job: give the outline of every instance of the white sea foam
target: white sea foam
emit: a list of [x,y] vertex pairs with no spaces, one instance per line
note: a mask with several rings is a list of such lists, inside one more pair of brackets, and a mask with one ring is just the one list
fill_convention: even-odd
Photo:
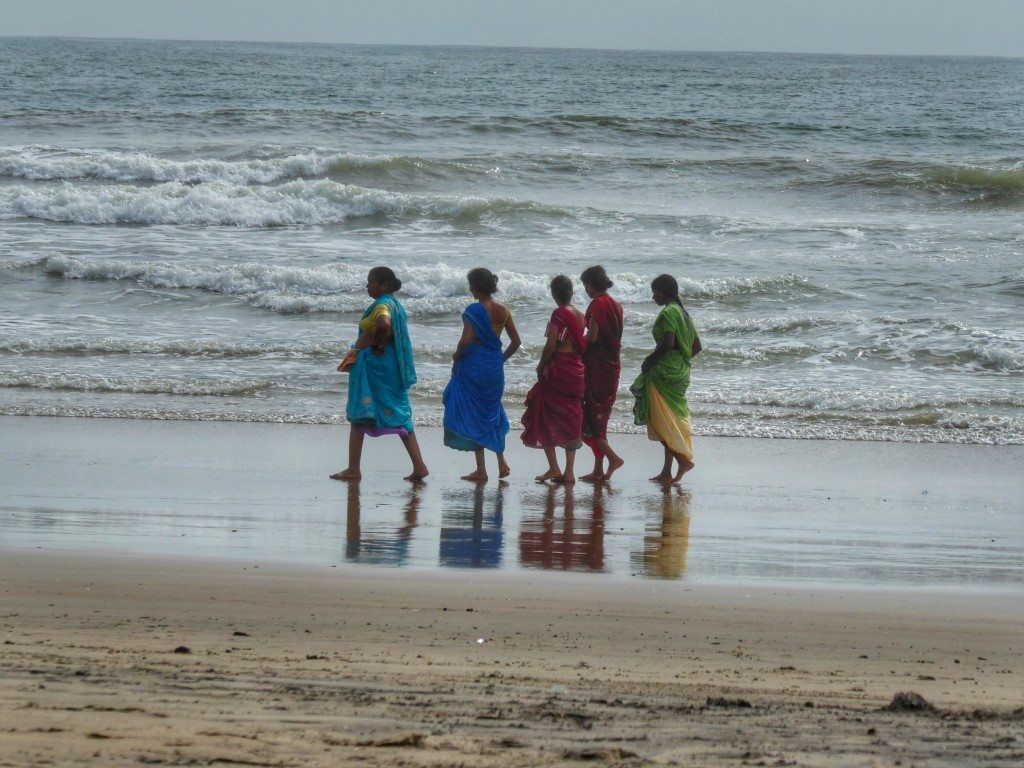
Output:
[[[221,266],[203,266],[165,262],[125,261],[57,256],[46,260],[47,273],[73,279],[132,280],[157,287],[199,289],[227,295],[246,296],[253,305],[284,313],[307,312],[353,312],[365,309],[365,267],[345,264],[316,267],[284,267],[251,262]],[[465,271],[445,264],[401,265],[395,269],[403,281],[402,300],[410,313],[459,313],[468,302]],[[712,278],[686,281],[683,288],[697,295],[723,298],[759,291],[770,291],[804,282],[799,276]],[[502,270],[497,272],[502,300],[531,300],[546,304],[549,300],[549,276]],[[625,303],[649,303],[649,278],[631,274],[615,275],[617,299]]]
[[0,388],[19,388],[84,392],[98,392],[144,394],[165,394],[195,396],[232,396],[249,395],[268,390],[273,386],[270,381],[255,379],[217,380],[196,378],[164,379],[150,377],[104,376],[63,373],[34,373],[0,372]]
[[[1024,423],[1019,419],[996,417],[978,417],[974,419],[948,419],[931,426],[906,426],[898,424],[854,424],[826,421],[811,423],[747,419],[740,420],[702,419],[694,421],[694,433],[699,436],[719,436],[782,439],[856,440],[934,443],[1024,445]],[[170,408],[26,403],[0,405],[0,416],[38,416],[196,421],[320,424],[342,424],[346,420],[341,414],[309,411],[239,408],[228,410]],[[439,427],[443,421],[439,411],[417,411],[417,425]],[[626,421],[615,419],[609,423],[609,433],[636,433],[644,430]],[[512,429],[521,429],[516,413],[509,413]]]
[[972,351],[983,368],[1014,373],[1024,372],[1024,350],[1001,347],[973,345]]
[[339,223],[354,218],[378,216],[404,216],[476,221],[487,215],[514,215],[534,212],[546,215],[569,215],[565,210],[539,204],[502,198],[487,199],[479,197],[451,195],[413,195],[340,183],[327,179],[311,180],[300,179],[273,186],[251,186],[217,182],[193,186],[175,181],[144,187],[117,184],[99,185],[64,184],[44,187],[13,185],[0,188],[0,219],[27,218],[83,224],[146,224],[217,225],[255,228]]
[[466,173],[473,169],[461,163],[428,160],[423,158],[349,153],[303,152],[274,157],[227,160],[208,158],[177,160],[136,152],[122,152],[57,148],[35,146],[0,150],[0,176],[37,181],[90,179],[107,181],[156,183],[179,182],[190,184],[221,182],[239,185],[271,183],[295,179],[324,177],[364,171],[417,173],[435,177],[451,171]]
[[69,337],[41,338],[9,337],[0,339],[0,352],[20,354],[73,355],[157,355],[226,358],[240,358],[270,355],[285,357],[317,357],[337,354],[341,346],[335,342],[313,343],[235,343],[209,339],[156,340],[131,338],[91,338]]

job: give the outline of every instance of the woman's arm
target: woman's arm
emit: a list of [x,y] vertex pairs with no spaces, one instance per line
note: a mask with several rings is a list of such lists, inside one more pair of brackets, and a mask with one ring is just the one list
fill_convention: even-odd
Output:
[[385,314],[381,314],[376,319],[370,345],[375,355],[383,355],[391,332],[391,320],[389,315]]
[[373,334],[370,332],[361,332],[356,341],[354,347],[357,350],[361,350],[370,346]]
[[507,362],[510,357],[521,347],[521,337],[513,321],[510,317],[505,327],[509,337],[510,341],[503,354],[503,360]]
[[541,354],[540,360],[537,367],[538,378],[542,376],[543,371],[547,366],[557,347],[559,331],[554,324],[549,324],[546,333],[546,342]]
[[474,334],[473,329],[469,322],[464,321],[464,325],[462,334],[455,351],[452,356],[453,361],[458,361],[462,359],[469,344],[473,342]]
[[646,373],[663,357],[669,352],[676,348],[675,333],[671,331],[666,331],[661,338],[656,346],[655,350],[649,355],[645,359],[641,367],[642,372]]
[[586,329],[586,345],[588,348],[597,342],[600,337],[600,327],[595,317],[591,317],[589,324]]

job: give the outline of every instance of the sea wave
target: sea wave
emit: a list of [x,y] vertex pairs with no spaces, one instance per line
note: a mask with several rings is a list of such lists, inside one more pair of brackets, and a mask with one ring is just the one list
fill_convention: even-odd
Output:
[[44,188],[19,185],[0,187],[0,219],[24,218],[93,225],[136,224],[218,225],[257,228],[340,223],[353,219],[378,216],[440,219],[453,222],[479,223],[486,217],[536,216],[559,219],[573,216],[569,209],[529,201],[449,195],[413,195],[340,183],[328,179],[312,180],[299,179],[274,186],[252,186],[215,182],[194,186],[175,181],[148,187],[121,185],[77,185],[70,183]]
[[73,356],[124,355],[158,355],[209,358],[251,358],[269,356],[288,358],[312,358],[337,355],[342,348],[339,342],[305,343],[250,343],[228,342],[212,339],[157,340],[128,338],[94,338],[72,337],[38,338],[10,337],[0,339],[0,352],[29,355],[64,355]]
[[[694,435],[705,437],[723,436],[774,439],[804,439],[1000,445],[1024,445],[1024,425],[1021,421],[1003,417],[941,420],[932,425],[905,425],[898,423],[846,423],[839,421],[804,422],[766,419],[709,417],[694,422]],[[115,405],[84,405],[24,403],[0,405],[0,416],[19,416],[110,418],[185,421],[340,425],[346,422],[341,414],[316,411],[238,408],[230,411],[198,408],[164,408]],[[439,427],[443,423],[440,411],[427,412],[417,411],[417,424],[421,427]],[[636,433],[644,430],[624,420],[614,419],[609,424],[609,434]],[[513,412],[509,417],[513,429],[521,428]]]
[[376,155],[314,151],[274,156],[229,160],[210,158],[179,160],[142,153],[48,147],[28,147],[0,151],[0,177],[40,181],[93,179],[106,181],[155,183],[178,182],[190,185],[213,182],[223,182],[238,185],[264,184],[295,179],[342,178],[354,174],[366,175],[439,177],[481,175],[487,171],[459,161],[441,161],[412,156]]
[[107,376],[61,373],[34,373],[0,372],[0,388],[87,392],[145,394],[162,394],[196,396],[244,396],[267,391],[273,387],[273,382],[257,379],[243,379],[221,380],[196,378],[164,379],[153,377]]
[[921,192],[939,195],[958,194],[968,200],[982,199],[997,202],[1011,202],[1024,197],[1024,163],[1017,162],[1003,167],[910,162],[884,159],[879,159],[866,162],[851,170],[815,176],[791,182],[796,186],[866,187],[897,192]]
[[[156,287],[194,289],[245,297],[254,305],[283,313],[310,312],[361,312],[366,306],[364,265],[342,264],[319,267],[283,267],[250,262],[225,266],[204,266],[166,262],[132,261],[55,256],[46,260],[45,269],[49,274],[72,279],[101,280],[131,280]],[[442,263],[428,265],[397,265],[396,270],[403,282],[402,299],[410,313],[431,314],[461,312],[469,301],[464,270]],[[721,299],[817,289],[799,274],[755,277],[742,276],[680,280],[681,295],[689,299]],[[499,269],[499,297],[508,301],[526,300],[541,303],[549,301],[548,276]],[[650,276],[623,273],[612,276],[616,284],[616,297],[625,304],[650,303]]]

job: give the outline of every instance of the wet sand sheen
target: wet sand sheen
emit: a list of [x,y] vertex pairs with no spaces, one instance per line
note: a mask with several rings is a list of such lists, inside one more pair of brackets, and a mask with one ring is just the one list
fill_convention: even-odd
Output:
[[[644,480],[659,451],[642,439],[621,438],[630,462],[609,491],[549,489],[524,481],[543,458],[521,448],[510,452],[516,483],[475,488],[458,482],[465,457],[442,450],[436,430],[420,433],[434,475],[416,491],[399,480],[408,467],[396,441],[369,444],[365,480],[356,488],[325,479],[341,463],[345,432],[337,427],[3,418],[0,586],[0,764],[164,764],[506,766],[601,764],[989,765],[1021,762],[1024,607],[1021,602],[1020,448],[705,439],[686,486],[664,494]],[[905,691],[924,697],[920,711],[885,708]]]
[[[412,488],[400,479],[409,468],[397,438],[367,441],[363,481],[355,486],[329,481],[326,476],[344,465],[345,427],[326,426],[7,417],[2,422],[0,548],[72,550],[337,565],[386,565],[425,569],[473,567],[514,571],[542,569],[588,572],[607,578],[638,576],[678,579],[690,582],[1011,589],[1024,587],[1023,447],[974,446],[704,438],[697,442],[697,469],[666,493],[645,479],[660,467],[660,447],[639,436],[614,437],[628,463],[603,490],[580,483],[572,490],[536,485],[531,478],[545,466],[541,452],[521,448],[516,431],[508,437],[512,482],[475,487],[457,479],[473,464],[471,456],[443,448],[439,429],[421,428],[420,441],[433,474],[422,488]],[[577,463],[583,471],[590,460],[582,451]]]

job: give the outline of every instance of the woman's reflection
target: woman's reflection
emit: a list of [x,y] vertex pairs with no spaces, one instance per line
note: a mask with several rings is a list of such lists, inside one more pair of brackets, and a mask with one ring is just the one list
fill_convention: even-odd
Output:
[[362,520],[359,482],[348,483],[347,495],[346,560],[367,564],[399,566],[407,562],[413,530],[416,526],[420,499],[420,488],[414,484],[409,490],[404,509],[404,525],[395,528],[394,507],[387,505],[378,506],[373,513],[381,515],[383,519]]
[[563,488],[564,495],[561,514],[557,514],[556,500],[560,490],[557,486],[550,486],[546,492],[543,516],[539,517],[524,512],[520,535],[520,561],[525,566],[546,569],[604,571],[604,489],[595,488],[590,516],[577,517],[573,488],[567,486]]
[[648,503],[646,534],[643,541],[643,552],[633,552],[631,560],[645,576],[660,578],[680,578],[685,574],[689,541],[690,508],[691,500],[690,493],[677,486],[667,486],[660,497]]
[[506,487],[503,482],[495,489],[478,486],[443,492],[442,503],[439,558],[441,566],[450,567],[493,568],[501,566],[503,554],[503,512]]

